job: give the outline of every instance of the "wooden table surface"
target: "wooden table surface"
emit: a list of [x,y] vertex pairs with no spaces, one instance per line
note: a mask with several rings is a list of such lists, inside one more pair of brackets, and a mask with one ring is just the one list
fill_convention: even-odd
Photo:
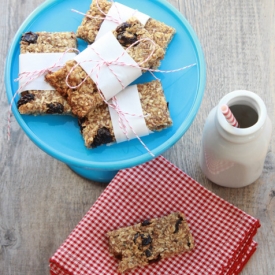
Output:
[[[207,66],[207,83],[201,107],[192,125],[183,137],[169,150],[162,155],[168,159],[208,189],[253,216],[260,219],[261,226],[255,239],[259,244],[258,249],[244,269],[241,275],[275,275],[275,139],[273,135],[261,177],[252,185],[239,189],[222,188],[208,181],[199,168],[198,159],[204,122],[209,112],[226,93],[239,89],[246,89],[257,93],[264,101],[273,124],[273,134],[275,122],[275,4],[274,0],[248,0],[244,1],[234,0],[169,0],[187,18],[197,34],[204,52]],[[8,107],[4,83],[4,63],[12,40],[18,28],[26,18],[43,0],[26,1],[22,0],[1,0],[0,5],[1,14],[0,19],[0,62],[2,66],[0,82],[1,86],[0,101],[1,118],[0,125],[0,274],[7,275],[49,275],[48,260],[67,237],[102,192],[106,185],[81,178],[62,163],[46,154],[32,143],[18,125],[14,118],[12,123],[13,135],[9,146],[6,141],[6,112]]]

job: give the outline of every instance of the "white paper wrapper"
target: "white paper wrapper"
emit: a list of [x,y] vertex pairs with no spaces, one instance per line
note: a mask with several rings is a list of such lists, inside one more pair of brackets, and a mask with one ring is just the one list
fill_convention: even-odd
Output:
[[[113,32],[109,32],[102,37],[91,45],[86,48],[85,50],[75,57],[75,59],[79,64],[92,79],[96,83],[98,87],[102,92],[104,96],[107,101],[109,100],[135,80],[142,75],[142,72],[138,65],[132,58],[123,48],[116,39],[112,33]],[[111,64],[108,66],[105,64],[103,64],[103,60],[109,62],[117,60],[118,62],[122,62],[126,64],[136,66],[134,67]],[[123,88],[120,82],[121,80],[124,86]],[[98,68],[96,67],[101,64]]]
[[[120,109],[124,114],[129,123],[125,123],[129,139],[133,139],[139,137],[145,136],[150,134],[151,132],[146,125],[145,120],[143,116],[142,109],[138,92],[137,85],[129,86],[118,94],[116,96],[117,101]],[[110,113],[114,131],[116,142],[119,143],[127,140],[127,138],[119,124],[119,116],[117,112],[113,108],[109,107],[109,111]],[[130,125],[134,131],[131,130]]]
[[[72,60],[77,55],[74,53],[30,53],[26,54],[19,54],[19,73],[28,72],[36,72],[44,70],[51,67],[56,64],[62,67],[68,60]],[[29,90],[54,90],[54,88],[44,80],[44,74],[34,79],[30,82],[30,77],[25,77],[19,80],[19,87],[22,87],[21,92]],[[59,67],[55,68],[50,71],[55,71],[61,68]]]
[[147,15],[131,8],[116,2],[111,6],[111,7],[108,13],[107,12],[107,17],[112,18],[121,23],[117,23],[110,20],[104,20],[96,37],[96,40],[100,38],[105,34],[110,31],[111,31],[115,30],[118,25],[126,21],[131,17],[135,17],[144,25],[146,24],[150,17]]

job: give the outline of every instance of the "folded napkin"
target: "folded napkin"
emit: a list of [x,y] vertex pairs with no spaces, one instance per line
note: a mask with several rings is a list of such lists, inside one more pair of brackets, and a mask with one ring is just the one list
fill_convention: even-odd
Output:
[[117,274],[118,261],[108,252],[108,240],[105,234],[111,230],[131,225],[150,218],[163,216],[176,211],[180,211],[184,213],[195,241],[195,248],[191,251],[162,260],[145,267],[135,269],[126,273],[143,275],[150,274],[169,274],[234,275],[239,274],[244,266],[256,249],[257,243],[252,239],[260,225],[259,221],[209,191],[161,156],[151,161],[136,167],[119,171],[112,181],[62,245],[56,252],[50,260],[50,270],[52,275],[104,275]]

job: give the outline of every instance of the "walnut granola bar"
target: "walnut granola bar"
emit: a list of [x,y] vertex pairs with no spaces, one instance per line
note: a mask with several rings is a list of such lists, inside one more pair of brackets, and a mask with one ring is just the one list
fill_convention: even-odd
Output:
[[190,250],[194,248],[194,240],[189,229],[186,219],[183,213],[179,212],[176,212],[160,218],[155,218],[127,227],[108,232],[107,236],[109,239],[109,247],[111,254],[119,260],[118,271],[121,273],[137,267],[145,266],[149,264],[157,262],[164,258],[165,258]]
[[[63,96],[67,99],[72,109],[72,113],[78,117],[82,118],[87,115],[89,111],[90,111],[104,102],[103,99],[94,82],[87,74],[80,65],[75,66],[77,63],[73,60],[67,62],[64,67],[57,71],[48,73],[45,77],[46,81],[52,86]],[[143,40],[129,49],[127,51],[134,61],[138,63],[142,63],[142,68],[156,68],[159,66],[160,62],[164,55],[164,50],[158,46],[154,46],[149,40]],[[125,49],[138,40],[145,38],[151,38],[151,35],[144,28],[138,20],[134,18],[130,18],[129,20],[117,27],[113,33],[115,37],[122,46]],[[66,82],[66,78],[69,73],[68,84],[73,87],[79,85],[85,78],[86,80],[76,89],[69,88]],[[74,70],[70,73],[74,66]]]
[[[89,16],[85,16],[77,30],[77,37],[81,38],[89,43],[93,43],[94,42],[101,25],[105,17],[112,5],[112,3],[106,0],[93,0],[90,6],[90,9],[85,13]],[[145,29],[152,35],[153,39],[159,46],[165,50],[172,39],[176,31],[175,29],[161,22],[154,19],[150,18],[145,25]],[[104,15],[100,10],[100,9],[105,13]],[[98,5],[100,8],[99,10]]]
[[[149,130],[154,131],[159,131],[168,127],[172,126],[172,120],[168,109],[168,105],[165,98],[161,83],[156,80],[151,82],[143,84],[138,84],[137,87],[141,104],[142,110],[145,117],[145,123]],[[116,141],[110,114],[108,107],[105,103],[89,112],[87,116],[79,120],[80,129],[85,142],[85,146],[88,148],[95,148],[98,146]]]
[[[77,42],[75,33],[71,32],[58,32],[54,33],[46,32],[27,32],[22,35],[20,43],[20,54],[45,53],[63,53],[71,48],[76,48]],[[54,88],[51,90],[31,90],[22,92],[20,98],[17,103],[18,110],[22,114],[66,114],[71,113],[71,108],[64,97],[62,97]],[[73,52],[70,49],[69,52]]]

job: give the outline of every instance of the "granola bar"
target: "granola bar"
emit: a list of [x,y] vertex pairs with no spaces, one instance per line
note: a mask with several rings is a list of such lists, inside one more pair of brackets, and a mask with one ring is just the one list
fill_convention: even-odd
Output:
[[[167,103],[164,94],[161,83],[156,80],[149,83],[142,84],[138,84],[137,87],[140,99],[142,109],[145,120],[146,125],[150,131],[159,131],[168,127],[172,126],[172,120],[170,116]],[[87,116],[81,119],[79,119],[79,123],[83,137],[85,142],[85,146],[89,148],[95,148],[98,146],[116,141],[110,114],[108,107],[105,103],[89,112]]]
[[140,223],[127,227],[118,229],[107,233],[109,240],[109,246],[111,254],[119,260],[118,271],[121,273],[137,267],[145,266],[149,264],[157,262],[164,258],[165,258],[184,252],[189,251],[194,248],[194,240],[191,234],[184,213],[176,212],[160,218],[154,218],[150,220],[146,220]]
[[[89,111],[100,105],[104,102],[103,98],[93,81],[82,68],[79,64],[78,64],[70,74],[70,71],[77,63],[73,60],[67,62],[65,66],[56,72],[48,73],[45,77],[46,81],[52,85],[59,93],[67,99],[72,109],[72,113],[78,117],[82,118],[87,115]],[[136,63],[141,64],[143,68],[156,68],[159,66],[160,62],[164,55],[164,50],[156,45],[156,48],[149,40],[142,40],[136,45],[127,50],[127,52]],[[151,38],[151,35],[144,28],[138,20],[134,18],[130,18],[129,20],[117,27],[117,29],[113,31],[115,37],[121,45],[125,49],[138,40],[145,38]],[[69,73],[68,84],[72,87],[79,85],[83,79],[87,79],[76,89],[69,88],[66,82],[66,78]]]
[[[72,50],[67,50],[71,48],[76,48],[77,42],[75,33],[71,32],[58,32],[54,33],[46,32],[27,32],[22,35],[20,43],[20,54],[45,53],[64,53],[65,51],[72,52]],[[53,88],[52,90],[31,90],[22,92],[19,100],[17,104],[18,109],[21,114],[66,114],[71,113],[71,108],[65,98],[63,97]]]
[[[101,25],[106,16],[112,5],[112,3],[106,0],[93,0],[90,6],[90,9],[85,13],[89,16],[85,16],[81,24],[78,28],[77,33],[77,37],[81,38],[89,43],[93,43],[94,42]],[[152,35],[153,39],[159,46],[165,50],[172,39],[176,31],[175,29],[161,22],[154,19],[150,18],[145,25],[145,29]],[[100,9],[105,13],[104,15],[100,10]],[[99,10],[98,5],[100,8]]]

